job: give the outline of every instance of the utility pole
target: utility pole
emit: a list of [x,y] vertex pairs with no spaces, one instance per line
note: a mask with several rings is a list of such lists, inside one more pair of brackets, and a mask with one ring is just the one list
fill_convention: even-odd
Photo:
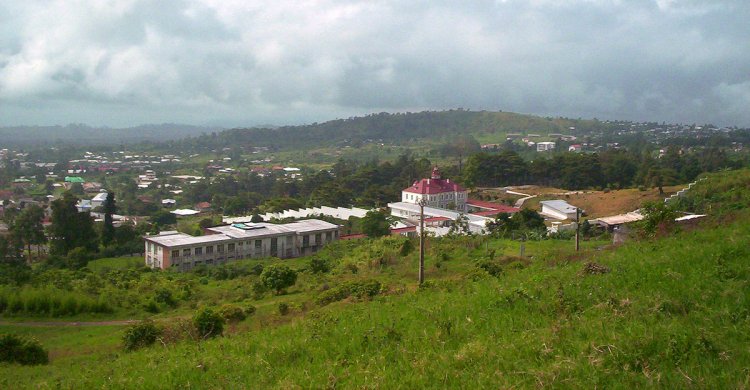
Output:
[[420,246],[419,269],[419,285],[421,286],[424,282],[424,255],[425,251],[424,246],[425,237],[424,228],[424,207],[426,203],[424,199],[420,199],[419,203],[420,209]]
[[581,209],[577,207],[576,208],[576,253],[581,248],[579,240],[580,240],[581,225],[579,222],[581,219]]

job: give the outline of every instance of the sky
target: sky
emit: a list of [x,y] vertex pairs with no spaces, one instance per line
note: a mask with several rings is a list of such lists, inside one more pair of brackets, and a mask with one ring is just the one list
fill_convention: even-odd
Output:
[[131,0],[68,0],[62,1],[0,0],[0,126],[82,123],[99,126],[124,127],[147,123],[183,123],[199,125],[238,126],[302,124],[374,113],[451,109],[496,110],[556,116],[750,127],[750,0],[619,0],[374,1]]

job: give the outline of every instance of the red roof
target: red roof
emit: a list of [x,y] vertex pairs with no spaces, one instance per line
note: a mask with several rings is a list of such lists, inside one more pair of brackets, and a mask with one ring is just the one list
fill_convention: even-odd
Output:
[[445,221],[450,220],[450,218],[444,217],[430,217],[423,220],[426,222],[430,222]]
[[461,192],[466,190],[458,184],[450,181],[450,179],[442,179],[439,171],[436,166],[433,171],[430,179],[423,179],[420,181],[416,182],[411,186],[403,190],[403,191],[412,193],[433,195],[448,192]]
[[212,205],[208,202],[201,202],[197,204],[196,203],[196,208],[199,209],[209,209],[211,206]]

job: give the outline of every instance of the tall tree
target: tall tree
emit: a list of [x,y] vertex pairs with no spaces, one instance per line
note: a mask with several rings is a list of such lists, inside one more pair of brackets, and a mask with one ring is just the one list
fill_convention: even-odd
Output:
[[31,205],[24,208],[16,218],[11,228],[12,234],[17,241],[27,248],[27,261],[31,264],[31,245],[42,245],[46,240],[43,225],[44,212],[42,208],[36,205]]
[[116,209],[115,193],[110,191],[107,196],[103,204],[104,218],[104,223],[102,229],[101,240],[103,245],[106,246],[110,244],[114,240],[115,234],[115,229],[113,223],[113,215],[115,214],[117,207]]
[[363,233],[372,238],[390,235],[390,227],[392,220],[386,209],[382,210],[372,210],[367,212],[365,216],[361,220],[361,228]]
[[50,229],[51,235],[50,252],[59,255],[67,255],[69,251],[75,248],[80,247],[90,251],[96,251],[98,239],[93,227],[93,222],[88,212],[78,212],[76,205],[78,200],[71,192],[66,192],[63,197],[52,202],[52,224]]

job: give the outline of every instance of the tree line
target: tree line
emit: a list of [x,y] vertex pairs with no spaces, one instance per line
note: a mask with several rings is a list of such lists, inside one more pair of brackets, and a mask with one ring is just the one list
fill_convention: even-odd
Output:
[[729,158],[724,150],[717,148],[707,148],[691,153],[684,153],[677,147],[671,145],[661,157],[654,157],[652,153],[613,149],[597,153],[555,153],[550,156],[541,156],[531,161],[526,161],[515,151],[503,151],[499,153],[476,153],[469,158],[462,176],[465,184],[469,186],[499,186],[532,184],[557,187],[573,190],[593,188],[601,189],[608,188],[618,189],[636,186],[659,187],[691,181],[701,173],[742,166],[743,162]]

